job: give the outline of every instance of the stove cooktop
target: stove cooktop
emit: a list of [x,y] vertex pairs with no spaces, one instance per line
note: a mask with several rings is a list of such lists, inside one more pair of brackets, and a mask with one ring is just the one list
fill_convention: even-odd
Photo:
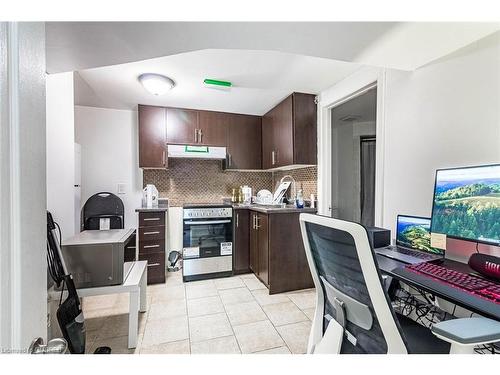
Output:
[[221,208],[228,207],[232,207],[231,205],[219,203],[189,203],[183,205],[183,208],[191,208],[189,209],[196,208],[216,208],[223,207]]

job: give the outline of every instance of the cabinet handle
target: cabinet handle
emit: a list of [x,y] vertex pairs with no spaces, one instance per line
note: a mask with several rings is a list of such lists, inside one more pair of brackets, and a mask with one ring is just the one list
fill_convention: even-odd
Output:
[[161,246],[158,244],[154,245],[146,245],[145,244],[144,249],[149,248],[158,248]]
[[232,165],[232,156],[229,152],[228,157],[228,162],[230,168]]
[[162,163],[164,167],[166,164],[166,154],[165,150],[163,150],[162,155]]
[[159,218],[145,218],[142,220],[147,221],[158,221],[161,219]]
[[194,129],[194,143],[198,143],[198,129]]
[[237,212],[236,217],[236,226],[238,229],[239,225],[239,215]]
[[147,267],[153,267],[160,266],[160,263],[151,263],[153,264],[148,264]]
[[160,233],[159,231],[156,231],[152,232],[145,232],[142,234],[147,235],[151,235],[160,234]]
[[271,154],[272,161],[272,165],[275,165],[276,162],[275,158],[276,160],[275,155],[275,151],[273,150]]
[[260,224],[260,218],[257,214],[256,217],[256,225],[255,229],[259,229],[260,227],[259,222]]
[[202,129],[199,129],[199,143],[202,143],[203,141],[203,134]]

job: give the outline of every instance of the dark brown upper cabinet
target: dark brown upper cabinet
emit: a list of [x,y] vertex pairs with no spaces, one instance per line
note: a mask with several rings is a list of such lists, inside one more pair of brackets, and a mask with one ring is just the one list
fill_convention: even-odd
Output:
[[230,114],[226,113],[209,111],[199,111],[198,141],[197,144],[211,146],[226,146],[227,131],[231,118]]
[[170,144],[184,144],[214,146],[226,146],[227,126],[229,121],[228,114],[218,112],[197,110],[174,108],[167,108],[167,118],[166,122],[167,130],[167,142]]
[[165,108],[161,107],[140,105],[138,107],[139,135],[139,168],[158,168],[162,169],[167,167],[166,132],[166,113]]
[[227,138],[227,152],[226,169],[255,169],[257,170],[262,168],[262,153],[261,149],[262,139],[262,134],[261,117],[257,116],[233,114],[225,114],[230,120],[228,125]]
[[172,108],[166,108],[166,135],[167,143],[172,144],[198,144],[199,134],[199,111],[186,109]]
[[263,169],[269,169],[292,165],[311,165],[317,163],[317,136],[316,113],[315,95],[311,94],[293,93],[264,115],[262,121],[262,135]]

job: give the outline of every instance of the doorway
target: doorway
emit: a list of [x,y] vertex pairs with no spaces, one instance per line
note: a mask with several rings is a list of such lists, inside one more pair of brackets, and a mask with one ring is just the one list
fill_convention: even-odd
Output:
[[331,183],[332,187],[332,217],[357,222],[367,226],[373,226],[375,222],[376,129],[377,88],[375,87],[354,97],[331,109],[332,159]]

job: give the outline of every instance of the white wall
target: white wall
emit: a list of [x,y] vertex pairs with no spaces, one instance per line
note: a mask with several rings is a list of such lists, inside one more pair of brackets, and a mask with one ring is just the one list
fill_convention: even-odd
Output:
[[137,215],[134,210],[141,205],[142,191],[142,172],[138,166],[138,142],[137,111],[107,109],[82,106],[75,106],[75,141],[81,145],[81,207],[90,196],[101,191],[107,191],[117,194],[118,183],[125,183],[125,194],[117,195],[123,200],[125,208],[125,227],[137,227]]
[[410,73],[405,73],[391,70],[387,72],[386,93],[385,103],[386,107],[385,173],[384,180],[384,226],[393,227],[397,213],[410,213],[429,217],[431,213],[435,169],[439,168],[500,162],[500,33],[497,33],[446,59]]
[[330,122],[327,115],[333,103],[373,82],[378,82],[377,95],[377,163],[381,160],[382,168],[377,165],[377,179],[381,179],[376,192],[377,198],[381,203],[378,225],[382,225],[393,230],[397,213],[403,213],[430,216],[435,169],[439,168],[500,162],[500,33],[496,33],[441,60],[412,72],[404,72],[393,70],[382,70],[369,67],[361,69],[349,77],[321,93],[319,110],[319,157],[318,164],[319,176],[318,185],[322,213],[328,215],[330,174],[331,146],[328,142]]
[[46,75],[46,111],[47,125],[46,130],[47,144],[47,156],[46,160],[47,170],[47,208],[53,215],[54,219],[61,227],[63,239],[73,236],[76,229],[74,223],[75,212],[74,205],[74,196],[75,192],[74,183],[74,102],[73,72]]

